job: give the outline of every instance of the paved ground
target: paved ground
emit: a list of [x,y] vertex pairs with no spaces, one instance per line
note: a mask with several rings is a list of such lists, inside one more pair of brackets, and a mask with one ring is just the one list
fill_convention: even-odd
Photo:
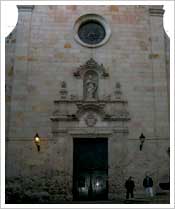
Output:
[[78,201],[64,202],[54,203],[57,204],[66,204],[64,203],[69,204],[167,204],[171,203],[169,201],[169,194],[164,194],[166,195],[159,195],[155,196],[152,198],[145,198],[145,196],[142,196],[126,200],[127,199],[120,199],[113,201],[108,201],[110,200],[106,201]]

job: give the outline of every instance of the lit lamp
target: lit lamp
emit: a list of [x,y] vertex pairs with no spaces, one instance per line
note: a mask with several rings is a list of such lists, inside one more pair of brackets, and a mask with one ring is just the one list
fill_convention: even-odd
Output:
[[140,140],[140,152],[142,150],[143,144],[145,140],[145,136],[143,134],[142,132],[139,138]]
[[40,138],[37,132],[34,138],[34,141],[37,147],[38,153],[40,150]]

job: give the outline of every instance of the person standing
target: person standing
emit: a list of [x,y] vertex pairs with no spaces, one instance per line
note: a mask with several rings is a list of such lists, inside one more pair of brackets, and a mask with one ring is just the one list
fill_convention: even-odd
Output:
[[145,189],[146,195],[150,197],[153,197],[153,187],[152,189],[153,185],[153,181],[151,177],[147,175],[146,176],[143,181],[143,185]]
[[129,193],[131,196],[132,199],[134,197],[134,193],[133,193],[135,186],[134,180],[133,182],[131,175],[128,179],[128,181],[127,179],[125,183],[126,193],[126,199],[130,198],[129,197]]

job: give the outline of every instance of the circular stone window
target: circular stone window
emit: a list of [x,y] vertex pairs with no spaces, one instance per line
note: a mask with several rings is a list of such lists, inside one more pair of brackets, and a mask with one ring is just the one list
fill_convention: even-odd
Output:
[[87,22],[81,25],[80,26],[78,30],[78,35],[81,40],[82,41],[87,44],[99,44],[105,37],[105,30],[103,26],[98,22],[92,21],[88,21],[90,22]]
[[75,24],[74,29],[75,40],[82,45],[88,47],[98,47],[106,43],[110,37],[111,31],[109,26],[104,18],[98,15],[94,14],[89,14],[82,16],[77,20]]

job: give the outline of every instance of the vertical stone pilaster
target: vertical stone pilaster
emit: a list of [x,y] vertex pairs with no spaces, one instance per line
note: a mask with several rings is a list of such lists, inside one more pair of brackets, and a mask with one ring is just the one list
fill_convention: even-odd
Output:
[[34,6],[30,5],[26,5],[24,6],[18,6],[18,22],[16,28],[16,47],[14,55],[15,55],[14,70],[14,79],[12,95],[11,112],[11,118],[9,132],[9,138],[12,136],[18,136],[22,135],[22,131],[25,120],[24,116],[25,110],[25,106],[27,95],[27,84],[29,65],[28,67],[29,55],[29,49],[30,41],[31,27],[32,13]]
[[167,98],[168,100],[167,89],[166,69],[165,56],[165,45],[163,25],[163,15],[164,13],[163,6],[158,5],[154,5],[149,7],[150,23],[150,30],[151,38],[150,36],[151,46],[151,51],[149,57],[152,64],[152,78],[154,93],[154,99],[153,97],[154,103],[154,135],[158,137],[161,136],[161,137],[165,137],[169,136],[169,127],[167,126],[168,122],[168,107]]
[[166,56],[165,58],[166,66],[167,82],[167,87],[168,97],[168,101],[169,115],[168,113],[169,117],[169,121],[170,119],[170,39],[166,33],[165,31],[165,44]]
[[14,56],[16,44],[16,27],[6,38],[5,43],[6,41],[5,52],[5,88],[5,113],[6,117],[5,124],[6,125],[5,128],[6,138],[8,138],[9,126],[10,116],[11,98],[12,91],[13,87],[14,62]]
[[[125,190],[124,185],[126,177],[129,174],[125,173],[126,167],[128,161],[126,157],[128,152],[127,142],[128,133],[116,133],[118,132],[114,133],[108,138],[108,185],[108,199],[110,200],[121,199],[125,198]],[[119,144],[120,142],[120,146]]]

